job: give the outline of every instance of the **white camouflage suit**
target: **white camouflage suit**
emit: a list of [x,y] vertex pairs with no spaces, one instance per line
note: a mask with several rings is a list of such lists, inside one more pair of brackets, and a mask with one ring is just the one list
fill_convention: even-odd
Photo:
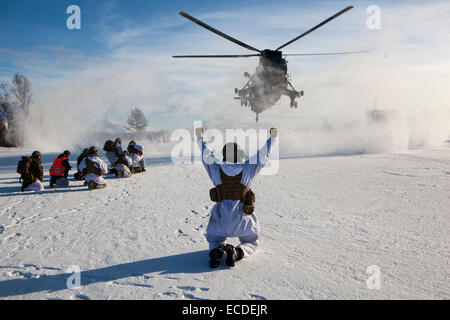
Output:
[[40,191],[44,190],[44,187],[42,183],[38,178],[36,181],[25,188],[24,191]]
[[[241,242],[239,246],[243,251],[245,257],[254,253],[258,247],[259,227],[258,219],[255,213],[247,214],[242,211],[243,207],[243,203],[239,200],[223,200],[212,207],[210,214],[210,219],[207,227],[205,236],[209,244],[209,250],[225,244],[227,237],[238,237]],[[221,163],[216,159],[202,138],[198,138],[198,142],[202,152],[202,162],[214,186],[221,185],[221,181],[220,168],[228,176],[236,176],[242,171],[242,176],[241,183],[249,188],[252,182],[260,171],[268,161],[272,145],[275,138],[270,137],[263,148],[259,150],[255,156],[244,163],[229,163],[225,162]]]
[[[104,161],[97,156],[90,156],[83,158],[83,159],[80,164],[79,168],[81,172],[85,167],[86,169],[86,158],[93,162],[94,162],[94,166],[100,168],[105,174],[108,170],[108,167],[105,161]],[[97,184],[102,185],[106,184],[106,182],[104,178],[93,173],[87,173],[84,178],[85,181],[89,183],[91,181],[95,182]]]
[[125,155],[124,160],[126,163],[126,165],[122,163],[118,163],[116,164],[116,168],[119,173],[122,172],[123,172],[123,178],[126,178],[131,177],[131,172],[129,168],[132,166],[133,162],[130,156],[126,156]]
[[[133,153],[130,153],[130,157],[132,160],[132,167],[135,168],[139,168],[145,169],[146,166],[144,157],[135,152],[131,152]],[[143,147],[140,145],[135,144],[133,148],[137,151],[143,152]]]
[[106,157],[110,163],[110,167],[114,169],[117,159],[116,153],[120,155],[123,151],[121,145],[116,145],[115,147],[114,145],[114,149],[115,150],[106,152]]

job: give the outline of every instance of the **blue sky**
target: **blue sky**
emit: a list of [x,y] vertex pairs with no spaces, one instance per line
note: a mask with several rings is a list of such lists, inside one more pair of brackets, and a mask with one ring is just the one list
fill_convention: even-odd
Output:
[[[1,50],[0,71],[10,71],[21,68],[23,61],[36,63],[58,58],[62,67],[77,67],[76,62],[84,62],[86,58],[99,57],[108,57],[112,50],[128,45],[150,48],[155,51],[167,49],[167,41],[175,34],[181,34],[188,30],[200,31],[206,34],[207,31],[178,16],[178,12],[183,10],[197,16],[204,16],[208,17],[208,13],[227,12],[241,16],[245,12],[248,26],[256,23],[251,18],[278,11],[283,12],[294,6],[300,11],[312,8],[328,8],[316,21],[323,19],[351,3],[347,1],[270,1],[264,0],[186,1],[132,0],[128,1],[72,0],[0,0],[0,46]],[[67,30],[66,25],[67,14],[65,9],[73,3],[81,7],[82,30]],[[216,22],[216,27],[245,35],[245,30],[236,30],[227,21],[219,17],[219,21],[212,18],[210,23]],[[306,26],[293,26],[291,35],[295,36],[304,30]],[[229,48],[235,52],[244,52],[246,50],[229,43]],[[139,30],[140,34],[131,33],[131,37],[126,37],[126,30]],[[279,38],[282,42],[289,40],[287,35]],[[253,43],[254,39],[243,39],[243,41]],[[210,33],[209,37],[218,37]],[[239,39],[239,34],[232,34]],[[68,59],[61,59],[62,55]],[[168,55],[176,52],[167,52]],[[125,38],[121,39],[121,33]]]
[[[413,65],[425,75],[417,76],[419,80],[432,72],[446,74],[441,62],[448,61],[450,32],[448,22],[449,6],[447,1],[403,1],[392,4],[388,1],[276,1],[254,0],[200,1],[143,1],[58,0],[48,1],[0,0],[0,82],[8,82],[15,71],[22,72],[32,80],[35,104],[50,114],[56,108],[64,107],[70,120],[85,110],[98,119],[123,121],[129,109],[140,106],[149,117],[151,126],[158,129],[185,126],[201,117],[209,120],[224,121],[240,111],[246,122],[253,123],[254,116],[248,111],[242,111],[233,97],[234,88],[244,85],[243,71],[253,72],[258,59],[201,61],[171,59],[174,54],[237,54],[250,52],[178,16],[178,12],[182,10],[234,37],[260,49],[273,48],[293,38],[348,5],[356,7],[310,35],[286,48],[285,52],[322,52],[371,49],[373,54],[362,57],[331,57],[289,58],[289,66],[293,84],[300,89],[305,89],[305,105],[314,107],[305,108],[301,116],[307,116],[311,110],[328,112],[326,97],[333,95],[342,106],[350,100],[341,97],[352,97],[351,102],[358,106],[372,104],[384,81],[379,81],[381,69],[386,71],[382,79],[397,79],[393,75],[404,75]],[[366,29],[367,7],[373,4],[380,6],[382,13],[382,29],[376,32]],[[81,30],[66,29],[67,7],[73,3],[81,7]],[[293,116],[282,100],[280,106],[268,111],[262,121],[283,121]],[[354,95],[356,89],[360,94]]]
[[[14,62],[12,53],[22,52],[26,53],[30,50],[38,50],[44,59],[60,54],[63,49],[86,57],[101,56],[108,56],[114,45],[108,42],[107,36],[113,33],[119,33],[126,29],[149,26],[156,31],[153,38],[139,39],[145,42],[145,46],[159,45],[166,37],[167,33],[178,32],[191,27],[177,15],[180,10],[200,14],[213,11],[230,10],[239,10],[244,7],[256,4],[266,6],[271,6],[270,1],[162,1],[137,0],[125,1],[53,0],[29,1],[19,0],[0,0],[0,48],[9,50],[10,56],[4,50],[0,64],[1,70],[9,69]],[[67,7],[73,4],[77,5],[81,8],[82,30],[67,30],[66,25],[66,19],[70,16],[66,12]],[[169,16],[174,21],[167,21]],[[287,1],[288,4],[295,1]]]
[[[14,66],[20,68],[20,63],[13,59],[22,54],[26,57],[31,50],[37,55],[41,55],[43,60],[58,56],[62,53],[72,53],[75,59],[94,57],[108,57],[111,51],[121,46],[134,44],[138,46],[160,50],[174,34],[182,34],[188,30],[208,32],[177,15],[181,9],[198,17],[208,17],[208,13],[227,12],[241,16],[245,12],[249,29],[256,22],[251,19],[278,11],[282,14],[294,7],[300,14],[309,10],[323,8],[323,13],[314,20],[318,22],[347,5],[356,4],[354,11],[363,12],[367,6],[372,3],[383,7],[388,5],[390,1],[323,1],[319,0],[309,1],[290,0],[278,1],[258,0],[196,1],[186,1],[132,0],[128,1],[84,0],[0,0],[0,49],[1,47],[0,71],[7,70]],[[68,30],[65,23],[68,16],[66,9],[71,3],[81,7],[82,30]],[[219,24],[216,19],[208,19],[209,24],[215,22],[216,27],[231,33],[236,30],[231,25],[219,17]],[[297,35],[308,27],[300,24],[297,26],[291,25],[292,31],[289,35],[280,35],[280,41],[287,41],[289,36]],[[148,28],[139,36],[135,35],[122,41],[119,37],[123,31]],[[322,27],[332,36],[333,25],[343,19],[350,19],[344,15],[331,23],[330,27]],[[230,49],[240,52],[246,51],[230,43]],[[421,1],[402,1],[403,4],[417,4]],[[253,43],[254,39],[241,39],[245,42]],[[111,42],[113,34],[118,38]],[[350,12],[345,15],[355,15],[355,12]],[[426,1],[429,4],[440,1]],[[209,33],[208,37],[218,37]],[[232,34],[239,39],[239,34]],[[243,36],[246,30],[241,30]],[[299,23],[302,20],[299,14]]]

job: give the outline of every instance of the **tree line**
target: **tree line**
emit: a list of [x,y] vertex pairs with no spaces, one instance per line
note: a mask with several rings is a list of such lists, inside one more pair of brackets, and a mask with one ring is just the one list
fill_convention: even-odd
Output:
[[[30,109],[33,94],[31,90],[31,81],[26,77],[19,73],[15,73],[10,83],[0,83],[0,147],[19,147],[24,145],[24,134],[27,123],[30,121]],[[145,117],[143,112],[139,108],[135,108],[130,111],[127,121],[127,129],[131,132],[136,134],[144,131],[148,125],[148,121]]]

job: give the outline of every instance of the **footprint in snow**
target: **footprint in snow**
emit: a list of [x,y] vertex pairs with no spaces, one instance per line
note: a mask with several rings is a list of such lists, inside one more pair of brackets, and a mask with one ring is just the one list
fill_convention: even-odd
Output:
[[27,279],[38,278],[41,276],[37,275],[34,275],[34,274],[30,272],[14,271],[10,273],[11,276],[15,276],[22,279]]
[[201,298],[197,297],[191,294],[189,294],[185,293],[184,295],[183,293],[183,297],[187,299],[196,300],[207,300],[209,299]]
[[164,294],[162,295],[174,297],[178,297],[178,294],[177,293],[168,291],[168,292],[161,293]]
[[199,225],[198,227],[192,228],[196,231],[198,231],[204,227],[204,224]]
[[191,213],[196,214],[198,214],[198,212],[194,210],[191,210]]
[[0,233],[1,235],[4,231],[5,229],[1,224],[0,226]]
[[267,300],[267,299],[266,297],[254,294],[250,294],[250,296],[252,299],[261,300]]
[[37,266],[33,264],[25,264],[21,267],[35,270],[40,270],[40,267]]
[[44,267],[46,266],[42,267],[42,269],[49,270],[54,270],[58,271],[63,270],[65,269],[54,267]]
[[184,286],[177,286],[178,289],[189,291],[209,291],[209,288],[203,287]]

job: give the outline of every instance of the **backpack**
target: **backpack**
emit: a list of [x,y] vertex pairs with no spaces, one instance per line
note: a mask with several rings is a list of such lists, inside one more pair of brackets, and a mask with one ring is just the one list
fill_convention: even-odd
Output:
[[22,156],[22,159],[18,162],[17,169],[17,173],[21,174],[22,176],[26,176],[30,174],[29,172],[29,168],[31,163],[31,159],[30,158],[26,156]]
[[125,165],[127,168],[128,166],[128,164],[126,160],[125,161],[125,157],[128,155],[124,152],[119,155],[117,160],[116,163],[119,163]]
[[103,150],[107,152],[110,152],[115,151],[113,149],[115,145],[115,142],[111,140],[107,140],[104,145]]
[[85,160],[86,166],[82,171],[82,175],[84,176],[89,173],[93,173],[99,176],[102,176],[103,174],[103,170],[98,167],[94,165],[94,162],[90,160],[86,157]]

